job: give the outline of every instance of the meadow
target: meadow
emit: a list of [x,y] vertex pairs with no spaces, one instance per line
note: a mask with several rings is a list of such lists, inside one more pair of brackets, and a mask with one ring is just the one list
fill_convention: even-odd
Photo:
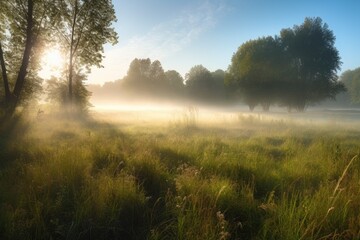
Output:
[[320,121],[299,119],[309,113],[274,115],[243,113],[204,112],[200,109],[189,107],[184,110],[164,111],[103,111],[91,113],[89,118],[73,118],[47,113],[42,115],[17,118],[1,125],[0,147],[0,239],[215,239],[360,239],[360,125],[355,121],[344,121],[337,117],[333,120]]

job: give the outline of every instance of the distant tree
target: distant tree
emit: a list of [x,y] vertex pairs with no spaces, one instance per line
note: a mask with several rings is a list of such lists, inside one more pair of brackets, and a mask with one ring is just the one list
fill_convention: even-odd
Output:
[[141,59],[135,58],[130,64],[127,74],[124,78],[124,85],[131,88],[141,90],[146,89],[152,80],[150,74],[150,70],[152,62],[149,58],[145,59]]
[[283,29],[280,34],[282,45],[284,49],[290,58],[288,68],[292,69],[292,74],[288,75],[287,90],[287,94],[283,96],[283,104],[288,106],[289,109],[294,108],[302,112],[308,105],[327,99],[334,99],[339,92],[344,91],[344,85],[337,81],[337,71],[339,70],[341,62],[338,52],[334,45],[335,41],[335,37],[333,33],[328,27],[328,25],[323,23],[321,18],[306,18],[303,24],[299,25],[295,25],[292,29]]
[[224,83],[225,77],[225,71],[219,69],[211,73],[214,85],[215,97],[219,100],[220,100],[224,99],[226,93],[225,92],[225,87]]
[[219,69],[213,72],[211,72],[212,77],[214,81],[215,85],[220,87],[224,85],[225,74],[226,74],[224,70]]
[[[63,109],[68,103],[68,84],[66,80],[53,77],[47,81],[46,93],[47,91],[47,100],[51,102],[52,104],[57,105],[59,109]],[[86,76],[78,72],[74,74],[74,85],[73,92],[74,90],[73,97],[74,95],[73,102],[73,106],[74,110],[78,113],[86,113],[91,105],[89,102],[91,96],[91,92],[87,90],[87,89],[83,82],[86,80]]]
[[156,96],[160,97],[168,88],[165,73],[162,67],[160,62],[156,59],[153,63],[149,58],[145,59],[139,59],[135,58],[131,63],[129,69],[127,73],[123,80],[123,86],[131,91],[143,94],[145,96]]
[[348,70],[343,73],[340,78],[341,84],[342,82],[345,86],[347,90],[350,97],[352,103],[356,104],[360,103],[360,68],[359,68],[352,70]]
[[187,94],[188,92],[190,98],[197,100],[205,101],[209,101],[213,100],[213,95],[212,95],[215,85],[213,77],[210,71],[201,65],[197,65],[193,67],[192,67],[185,77],[186,82],[186,86]]
[[90,71],[90,67],[95,66],[101,67],[101,63],[104,57],[104,53],[103,45],[106,43],[117,44],[117,35],[112,25],[116,20],[114,8],[111,0],[55,0],[58,11],[58,15],[59,21],[56,21],[54,28],[59,38],[59,43],[66,53],[68,58],[67,66],[68,94],[68,100],[71,105],[76,98],[73,90],[76,84],[81,83],[74,81],[75,75],[87,78],[83,70]]
[[185,86],[183,77],[177,71],[173,70],[170,70],[165,72],[165,76],[167,83],[168,84],[170,93],[175,94],[179,96],[183,95]]
[[283,80],[284,72],[285,58],[278,38],[268,37],[264,37],[256,40],[251,40],[240,46],[237,52],[233,55],[231,64],[229,67],[226,79],[226,84],[239,89],[239,92],[244,101],[249,107],[252,112],[256,105],[261,104],[264,110],[268,111],[271,104],[276,103],[281,85]]

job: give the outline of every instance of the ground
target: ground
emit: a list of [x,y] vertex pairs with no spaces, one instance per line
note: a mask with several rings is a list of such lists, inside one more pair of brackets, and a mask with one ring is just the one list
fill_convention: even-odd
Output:
[[12,124],[3,125],[1,137],[0,192],[0,239],[272,239],[360,239],[360,160],[358,156],[360,149],[359,113],[355,111],[310,111],[300,114],[277,112],[270,114],[212,110],[192,107],[169,109],[146,109],[98,110],[90,112],[90,118],[76,118],[45,112],[40,116],[23,117]]

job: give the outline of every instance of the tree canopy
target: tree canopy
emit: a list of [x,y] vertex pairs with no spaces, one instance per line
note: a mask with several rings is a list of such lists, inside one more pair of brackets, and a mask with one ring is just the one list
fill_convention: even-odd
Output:
[[282,84],[285,59],[279,39],[271,37],[265,37],[255,40],[251,40],[243,44],[234,55],[232,59],[232,63],[228,70],[228,80],[237,87],[238,87],[243,98],[244,102],[248,104],[250,109],[253,110],[256,105],[261,104],[266,111],[269,110],[269,106],[277,101],[278,94]]
[[112,82],[105,83],[102,87],[98,86],[91,86],[96,92],[94,95],[94,100],[101,101],[109,99],[109,95],[113,99],[136,101],[151,100],[164,100],[174,102],[185,100],[185,99],[197,102],[213,104],[222,103],[227,99],[226,89],[224,85],[225,71],[219,69],[214,72],[211,72],[201,65],[197,65],[191,68],[186,75],[186,82],[178,71],[172,70],[164,71],[159,60],[152,61],[148,58],[144,59],[135,58],[131,63],[126,76],[122,79]]
[[[134,59],[131,63],[128,71],[121,84],[115,85],[139,94],[136,96],[175,97],[187,97],[197,101],[212,103],[227,99],[228,92],[236,90],[252,111],[257,105],[261,105],[266,112],[274,104],[302,111],[308,106],[326,99],[333,99],[340,92],[345,90],[344,83],[350,91],[354,102],[360,101],[356,83],[353,79],[355,73],[345,72],[340,83],[337,74],[341,64],[339,54],[335,46],[335,36],[326,23],[322,22],[321,18],[306,18],[302,24],[281,30],[279,36],[271,37],[264,37],[248,41],[240,46],[232,58],[228,71],[218,70],[212,73],[202,65],[193,66],[186,75],[184,80],[180,74],[174,70],[165,72],[159,60],[141,59]],[[41,88],[41,79],[37,73],[40,68],[39,57],[46,47],[56,43],[66,55],[66,68],[59,79],[53,78],[48,84],[47,93],[54,95],[49,98],[53,101],[59,98],[58,103],[76,105],[86,109],[90,93],[85,87],[84,82],[92,66],[100,67],[104,56],[103,45],[107,43],[115,44],[118,37],[111,24],[116,20],[113,3],[109,0],[10,0],[0,2],[0,37],[1,103],[12,111]]]
[[2,100],[3,104],[11,114],[15,109],[18,104],[26,102],[29,98],[39,87],[40,81],[36,73],[38,66],[38,58],[40,50],[39,43],[46,37],[45,30],[50,23],[49,16],[49,12],[46,6],[51,3],[47,0],[38,1],[32,0],[10,0],[8,1],[1,1],[0,6],[0,56],[2,85],[4,89],[4,97]]
[[[85,70],[89,70],[91,66],[100,66],[103,58],[103,44],[108,43],[116,43],[117,36],[111,24],[116,21],[114,9],[111,0],[10,0],[8,1],[0,1],[0,65],[3,94],[1,101],[11,114],[18,105],[24,102],[41,87],[41,79],[38,75],[39,65],[39,55],[52,43],[56,43],[61,49],[67,53],[68,61],[68,70],[64,73],[67,77],[68,93],[65,97],[71,102],[73,98],[73,85],[81,84],[86,78]],[[79,83],[78,79],[82,79]]]
[[360,67],[353,70],[348,70],[343,73],[340,78],[341,81],[345,86],[350,96],[351,102],[355,104],[359,104],[360,102]]
[[296,25],[291,29],[283,29],[280,34],[282,43],[290,58],[290,66],[293,70],[294,75],[289,77],[290,85],[295,86],[289,89],[289,97],[286,102],[290,107],[294,107],[299,110],[303,110],[307,105],[318,102],[325,99],[334,98],[340,92],[344,90],[343,85],[338,82],[337,72],[340,68],[341,63],[338,51],[335,47],[335,36],[326,23],[323,23],[321,18],[306,18],[303,24],[298,26]]
[[156,59],[153,63],[149,58],[145,59],[139,59],[135,58],[131,63],[128,70],[127,75],[123,78],[124,87],[147,96],[151,95],[155,95],[160,92],[165,88],[166,82],[165,73],[162,67],[160,62]]
[[213,95],[212,95],[215,85],[213,77],[211,73],[208,69],[201,65],[195,65],[195,66],[191,68],[185,77],[186,82],[186,86],[187,92],[189,97],[196,100],[209,101],[211,100]]
[[68,58],[66,75],[68,82],[68,100],[72,105],[73,99],[81,96],[74,96],[78,91],[73,92],[74,85],[82,84],[78,80],[74,82],[74,78],[80,79],[78,76],[82,76],[81,79],[85,80],[86,76],[84,70],[90,70],[90,67],[95,66],[101,67],[101,63],[104,57],[103,52],[104,52],[103,45],[106,43],[117,44],[117,35],[112,25],[116,18],[114,8],[111,0],[64,0],[62,1],[55,1],[58,12],[57,20],[55,24],[54,30],[60,41],[62,49],[65,51]]
[[266,37],[244,43],[233,56],[231,64],[228,69],[227,84],[237,86],[244,100],[252,110],[258,104],[262,105],[264,110],[268,110],[270,105],[276,103],[287,107],[291,110],[293,108],[299,111],[303,111],[307,106],[329,98],[335,98],[336,94],[344,90],[343,85],[337,81],[337,73],[341,64],[338,52],[334,45],[335,41],[335,37],[332,31],[328,28],[327,24],[323,24],[321,18],[306,18],[303,24],[292,28],[284,29],[280,32],[280,37]]
[[180,73],[174,70],[169,70],[165,72],[165,76],[167,83],[168,81],[169,89],[170,93],[180,96],[184,95],[183,94],[185,85],[184,84],[184,80]]

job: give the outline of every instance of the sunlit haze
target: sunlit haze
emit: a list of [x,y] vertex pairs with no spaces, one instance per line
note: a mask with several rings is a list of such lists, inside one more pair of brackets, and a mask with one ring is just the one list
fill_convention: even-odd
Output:
[[336,40],[335,46],[339,51],[342,63],[340,73],[348,69],[353,69],[360,66],[360,49],[357,45],[360,41],[360,28],[356,27],[360,20],[358,12],[360,8],[360,1],[355,0],[337,1],[314,1],[306,0],[302,1],[230,0],[186,0],[182,1],[146,0],[123,0],[114,2],[118,22],[114,25],[119,37],[119,43],[114,46],[106,46],[105,53],[104,68],[100,69],[94,68],[88,82],[98,84],[119,79],[126,75],[130,62],[135,58],[148,58],[160,60],[165,70],[174,69],[184,76],[193,65],[201,64],[211,71],[218,69],[226,70],[234,53],[240,45],[249,40],[264,36],[279,34],[280,30],[284,28],[290,28],[303,22],[305,17],[321,17],[334,33]]
[[41,59],[41,63],[42,69],[39,73],[39,76],[45,79],[49,79],[53,76],[56,77],[60,77],[64,67],[65,61],[64,57],[60,50],[55,47],[45,50],[43,55]]
[[103,239],[217,239],[228,240],[241,239],[278,240],[301,239],[360,239],[360,27],[360,0],[79,0],[48,1],[34,0],[0,0],[0,239],[76,239],[80,240]]

